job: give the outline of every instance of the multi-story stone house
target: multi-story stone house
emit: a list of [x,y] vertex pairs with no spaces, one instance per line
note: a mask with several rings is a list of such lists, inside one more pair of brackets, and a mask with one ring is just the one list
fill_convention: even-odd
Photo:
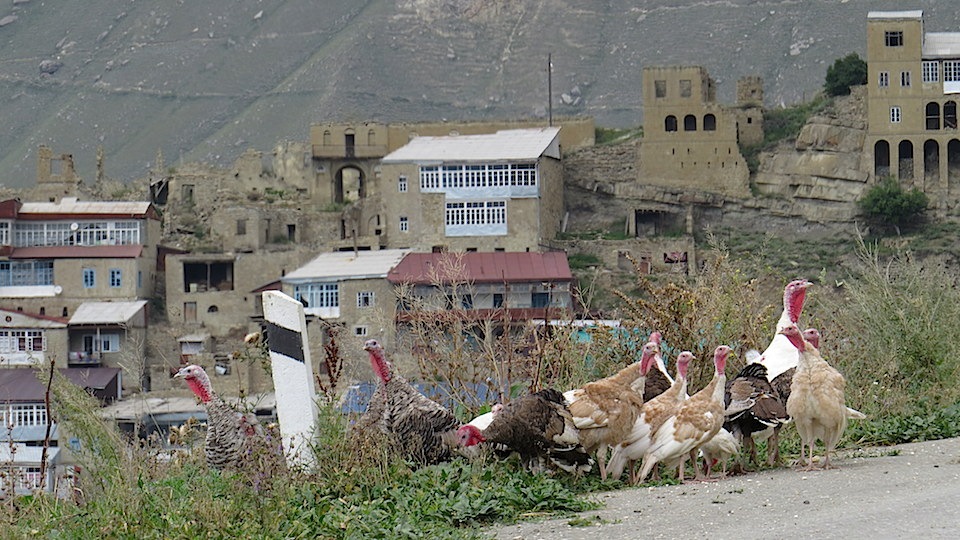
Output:
[[546,127],[534,129],[506,130],[492,134],[433,137],[418,137],[381,159],[380,197],[384,216],[382,227],[386,245],[393,248],[407,248],[419,251],[541,251],[546,240],[552,240],[560,229],[563,216],[563,178],[559,140],[560,128]]
[[898,179],[904,184],[918,187],[936,200],[947,197],[956,198],[960,179],[960,136],[958,132],[958,103],[960,99],[960,32],[925,32],[922,10],[909,11],[870,11],[867,16],[867,54],[868,76],[867,85],[868,125],[864,151],[872,165],[872,174],[877,180],[890,176]]
[[160,228],[159,216],[151,204],[146,202],[87,202],[65,197],[58,202],[21,203],[18,199],[0,202],[0,308],[8,312],[0,326],[0,354],[8,364],[32,364],[54,355],[60,366],[115,367],[126,365],[124,384],[150,386],[142,370],[133,368],[134,362],[120,362],[127,358],[143,359],[146,350],[147,300],[153,296]]

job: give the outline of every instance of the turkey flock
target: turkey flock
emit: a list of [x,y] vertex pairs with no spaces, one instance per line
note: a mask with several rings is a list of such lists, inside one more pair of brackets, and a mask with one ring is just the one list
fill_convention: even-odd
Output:
[[[424,395],[397,373],[380,343],[372,338],[363,345],[379,383],[366,412],[356,426],[386,436],[414,465],[431,465],[459,456],[471,458],[484,454],[505,458],[515,453],[530,472],[561,471],[582,475],[595,467],[602,479],[620,479],[625,471],[631,484],[642,484],[648,477],[659,478],[660,468],[677,471],[677,478],[683,483],[688,458],[692,465],[695,481],[713,481],[726,475],[728,459],[741,455],[733,470],[746,472],[748,460],[757,466],[756,444],[767,439],[769,464],[779,463],[779,434],[784,425],[794,423],[803,443],[798,469],[833,468],[830,460],[848,420],[865,416],[845,405],[843,376],[823,359],[818,350],[820,335],[816,329],[801,331],[797,325],[810,282],[801,279],[790,282],[784,289],[783,311],[769,346],[762,352],[747,352],[747,365],[728,381],[725,370],[732,348],[719,344],[711,355],[715,374],[705,386],[690,395],[687,380],[689,365],[697,360],[689,350],[678,353],[675,376],[668,373],[661,352],[662,335],[655,331],[642,348],[639,360],[609,376],[564,392],[549,388],[494,405],[491,411],[465,424],[449,410]],[[823,460],[813,458],[818,440],[824,444]]]
[[[380,343],[372,338],[363,344],[378,383],[367,410],[353,429],[386,437],[403,456],[416,466],[436,464],[461,456],[472,459],[484,454],[504,458],[516,454],[524,467],[533,473],[562,471],[582,475],[596,468],[602,479],[620,479],[626,471],[629,483],[636,485],[660,476],[661,468],[677,471],[677,479],[684,482],[687,460],[691,462],[695,481],[714,481],[727,475],[727,461],[739,454],[734,470],[741,473],[758,464],[756,444],[766,440],[769,465],[779,463],[779,433],[786,424],[794,423],[803,444],[797,467],[803,470],[833,467],[830,460],[849,419],[862,419],[865,415],[845,405],[843,376],[823,359],[819,352],[820,334],[813,327],[802,332],[797,325],[810,282],[801,279],[790,282],[784,289],[783,310],[772,339],[764,352],[747,351],[747,365],[729,380],[725,373],[728,357],[735,352],[726,345],[718,345],[712,353],[713,378],[691,395],[687,375],[690,364],[699,360],[689,351],[681,351],[675,360],[676,372],[671,375],[661,354],[662,335],[654,331],[642,348],[639,360],[609,376],[564,392],[549,387],[493,406],[490,412],[464,424],[450,410],[424,395],[396,371]],[[217,469],[238,467],[254,448],[265,444],[264,432],[252,415],[242,415],[216,396],[202,367],[190,365],[177,372],[208,410],[205,452],[207,465]],[[824,443],[823,460],[814,460],[817,441]]]

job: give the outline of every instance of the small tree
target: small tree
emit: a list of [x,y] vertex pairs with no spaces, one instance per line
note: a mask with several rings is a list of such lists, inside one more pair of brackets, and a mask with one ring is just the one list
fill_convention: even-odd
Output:
[[867,80],[867,65],[865,61],[861,59],[857,53],[852,53],[842,58],[838,59],[828,68],[825,81],[824,88],[826,93],[831,96],[849,95],[851,92],[850,87],[854,85],[859,85],[866,84]]
[[887,177],[878,184],[869,189],[865,195],[858,203],[859,207],[872,223],[883,226],[893,226],[899,235],[901,226],[910,224],[923,217],[928,203],[928,197],[916,188],[906,192],[893,177]]

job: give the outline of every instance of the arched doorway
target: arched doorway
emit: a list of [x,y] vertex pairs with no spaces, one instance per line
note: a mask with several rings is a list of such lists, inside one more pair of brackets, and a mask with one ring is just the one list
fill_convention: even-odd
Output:
[[884,140],[879,140],[875,143],[874,150],[874,176],[878,181],[890,175],[890,152],[889,143]]
[[366,191],[364,175],[362,170],[352,165],[347,165],[339,170],[336,175],[335,186],[334,201],[338,203],[347,203],[356,201],[366,196]]
[[924,142],[923,150],[924,160],[924,181],[925,187],[933,187],[937,185],[940,179],[939,156],[939,145],[937,141],[931,139]]
[[909,181],[914,179],[914,171],[913,167],[914,163],[914,151],[912,142],[908,140],[904,140],[899,143],[898,148],[898,176],[901,181]]
[[947,152],[948,182],[950,187],[953,188],[960,180],[960,140],[952,139],[947,143]]

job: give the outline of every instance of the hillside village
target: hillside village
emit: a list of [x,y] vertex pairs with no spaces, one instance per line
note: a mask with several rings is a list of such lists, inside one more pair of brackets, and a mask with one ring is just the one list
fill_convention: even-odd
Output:
[[[691,274],[700,268],[693,234],[709,226],[791,232],[798,227],[823,235],[846,231],[859,215],[856,202],[869,187],[890,176],[930,197],[932,216],[951,220],[960,202],[960,138],[957,134],[956,94],[960,93],[960,33],[925,33],[921,11],[872,12],[866,17],[868,82],[806,122],[795,141],[762,152],[753,172],[742,151],[764,141],[763,80],[752,76],[737,81],[736,103],[718,103],[715,80],[700,66],[660,66],[643,68],[644,126],[642,138],[598,145],[592,117],[457,123],[314,123],[307,142],[282,141],[269,153],[248,149],[228,169],[193,163],[171,168],[159,153],[148,181],[127,186],[76,176],[72,156],[41,145],[37,151],[37,185],[0,203],[0,316],[0,402],[4,423],[18,428],[17,442],[35,448],[48,417],[36,384],[22,374],[50,359],[109,406],[107,415],[126,426],[138,425],[148,411],[161,430],[199,408],[171,375],[182,365],[196,362],[248,395],[269,393],[271,382],[242,339],[262,326],[261,293],[276,289],[300,300],[310,321],[311,349],[318,358],[333,334],[348,351],[371,335],[403,351],[413,348],[404,330],[411,320],[457,307],[474,318],[497,318],[518,324],[618,315],[578,304],[570,255],[588,256],[609,272],[641,272]],[[359,361],[347,371],[353,380],[368,378]],[[269,398],[256,406],[269,416]],[[37,463],[28,460],[20,465],[33,472]],[[602,240],[605,231],[626,239]]]

